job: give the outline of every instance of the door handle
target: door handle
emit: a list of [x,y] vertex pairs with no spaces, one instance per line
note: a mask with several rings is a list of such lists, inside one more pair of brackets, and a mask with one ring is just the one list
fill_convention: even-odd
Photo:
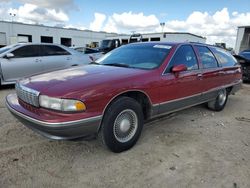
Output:
[[203,75],[200,73],[198,74],[197,75],[198,79],[202,79]]
[[35,62],[40,62],[42,60],[36,59],[35,58]]
[[226,72],[222,71],[217,72],[220,74],[218,75],[225,75],[225,73]]
[[71,57],[67,57],[66,60],[71,60],[72,58]]

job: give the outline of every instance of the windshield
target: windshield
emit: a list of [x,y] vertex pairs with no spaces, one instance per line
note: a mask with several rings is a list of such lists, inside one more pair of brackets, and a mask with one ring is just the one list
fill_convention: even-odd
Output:
[[153,44],[145,44],[139,43],[141,44],[123,46],[112,51],[107,54],[98,60],[97,59],[97,63],[104,65],[109,65],[118,66],[120,65],[124,67],[134,68],[145,69],[153,69],[160,66],[161,65],[163,61],[169,53],[169,52],[172,47],[172,45],[167,45],[163,44],[159,45]]
[[76,48],[72,48],[75,50],[79,52],[85,52],[85,48],[83,47],[78,47]]
[[19,45],[20,44],[14,44],[16,45],[11,45],[0,48],[0,54],[4,53],[5,52],[6,52],[12,48],[13,48]]
[[111,42],[113,41],[110,40],[102,40],[100,44],[100,47],[103,48],[109,48],[111,46]]

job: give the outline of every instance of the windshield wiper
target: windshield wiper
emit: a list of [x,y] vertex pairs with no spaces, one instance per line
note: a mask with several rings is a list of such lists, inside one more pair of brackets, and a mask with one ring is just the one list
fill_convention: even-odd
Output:
[[107,64],[101,64],[104,65],[111,66],[124,67],[129,68],[130,66],[126,64],[114,63],[109,63]]

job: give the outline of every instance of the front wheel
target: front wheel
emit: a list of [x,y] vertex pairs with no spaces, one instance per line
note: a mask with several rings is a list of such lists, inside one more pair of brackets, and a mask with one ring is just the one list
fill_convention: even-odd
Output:
[[114,101],[105,113],[101,129],[101,134],[103,142],[111,151],[118,153],[129,149],[135,145],[140,136],[143,126],[143,115],[141,106],[135,99],[127,97],[120,97]]
[[207,103],[208,108],[215,111],[219,111],[223,110],[227,102],[228,98],[228,93],[226,89],[221,89],[223,90],[219,91],[219,93],[216,99]]

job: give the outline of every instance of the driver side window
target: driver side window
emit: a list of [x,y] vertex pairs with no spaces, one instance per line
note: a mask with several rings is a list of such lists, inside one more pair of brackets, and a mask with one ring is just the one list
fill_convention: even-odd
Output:
[[28,46],[23,46],[13,51],[12,52],[15,58],[22,58],[37,57],[39,56],[39,52],[40,48],[39,45],[26,45]]
[[198,62],[195,54],[193,49],[191,45],[183,45],[179,47],[173,57],[169,63],[167,68],[165,72],[166,73],[170,73],[172,69],[174,66],[183,64],[186,65],[188,71],[189,70],[197,70],[198,68]]

